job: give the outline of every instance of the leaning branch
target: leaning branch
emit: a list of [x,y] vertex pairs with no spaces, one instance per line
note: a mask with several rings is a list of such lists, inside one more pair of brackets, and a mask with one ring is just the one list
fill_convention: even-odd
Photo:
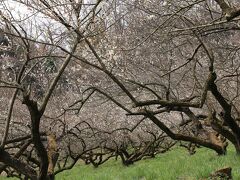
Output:
[[153,114],[152,113],[151,111],[145,110],[145,116],[147,117],[163,131],[171,138],[174,140],[180,140],[195,143],[214,150],[219,154],[223,154],[225,153],[223,148],[220,146],[211,142],[212,141],[207,141],[199,138],[185,135],[181,134],[176,134],[173,132]]
[[0,149],[0,156],[1,162],[5,163],[4,164],[9,166],[15,169],[16,171],[21,173],[32,179],[37,179],[37,174],[35,170],[28,165],[21,161],[16,158],[13,157],[7,152],[1,148]]
[[224,13],[227,20],[228,21],[230,21],[239,16],[240,16],[240,8],[236,9],[232,7],[226,2],[224,1],[226,0],[215,0],[218,5],[219,5],[222,10],[223,14]]
[[75,51],[77,47],[79,41],[78,37],[77,39],[73,46],[71,53],[69,53],[65,59],[64,63],[62,65],[57,73],[57,74],[50,85],[50,86],[47,91],[43,101],[40,107],[39,111],[43,113],[53,92],[56,86],[58,81],[66,68],[72,58],[72,55]]

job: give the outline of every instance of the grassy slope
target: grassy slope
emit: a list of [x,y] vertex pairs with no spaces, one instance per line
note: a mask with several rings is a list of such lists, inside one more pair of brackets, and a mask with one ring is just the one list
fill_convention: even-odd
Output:
[[216,170],[228,166],[232,166],[233,170],[232,174],[234,179],[240,179],[240,158],[235,155],[233,148],[229,148],[227,156],[218,156],[212,151],[208,150],[204,148],[200,148],[196,154],[191,157],[186,150],[179,148],[163,154],[161,154],[154,159],[149,159],[140,161],[133,165],[129,167],[123,167],[119,161],[117,162],[113,160],[104,164],[97,169],[90,166],[79,165],[69,171],[66,171],[58,175],[56,179],[59,180],[101,180],[145,180],[143,179],[150,180],[163,180],[188,179],[186,180],[195,179],[199,179],[208,176],[212,172]]
[[[140,161],[131,166],[127,167],[122,166],[120,161],[111,160],[98,168],[93,168],[92,166],[88,166],[79,164],[71,170],[63,172],[56,177],[57,180],[174,180],[178,179],[187,180],[194,180],[206,177],[213,171],[223,167],[230,166],[233,168],[233,179],[240,179],[240,157],[236,156],[233,148],[229,148],[227,156],[218,156],[212,151],[202,148],[198,149],[197,153],[193,156],[189,156],[187,150],[180,148],[178,148],[166,153],[158,155],[155,159],[149,159]],[[0,177],[0,180],[7,179]]]

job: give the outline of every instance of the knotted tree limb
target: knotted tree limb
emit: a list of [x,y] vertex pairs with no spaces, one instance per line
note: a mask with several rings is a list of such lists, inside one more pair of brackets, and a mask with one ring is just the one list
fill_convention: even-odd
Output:
[[222,10],[223,14],[224,13],[227,20],[228,21],[230,21],[235,18],[239,16],[240,16],[240,8],[236,9],[232,7],[224,0],[215,0],[218,5],[219,5]]
[[174,140],[180,140],[195,143],[200,145],[214,150],[219,154],[225,154],[225,150],[221,146],[210,141],[201,139],[200,138],[186,135],[175,133],[163,123],[155,116],[154,115],[151,111],[145,110],[145,116],[147,117],[163,131],[171,138]]
[[30,177],[30,179],[37,179],[37,174],[35,170],[25,163],[21,161],[16,158],[11,156],[9,153],[4,150],[5,149],[0,148],[0,156],[1,162],[2,162],[6,165],[11,167],[15,169],[16,171],[21,173],[28,177]]

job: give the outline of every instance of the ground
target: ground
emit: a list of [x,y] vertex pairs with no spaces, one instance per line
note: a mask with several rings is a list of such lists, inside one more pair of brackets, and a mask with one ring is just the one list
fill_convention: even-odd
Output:
[[[224,167],[231,166],[232,170],[233,179],[240,179],[240,156],[235,155],[233,147],[230,147],[226,156],[217,156],[215,152],[212,151],[205,148],[198,149],[196,155],[190,156],[186,150],[182,148],[176,148],[166,153],[158,155],[155,159],[148,159],[140,161],[128,167],[123,167],[120,161],[111,160],[104,164],[98,168],[95,168],[90,165],[87,166],[80,162],[80,163],[71,170],[65,171],[61,174],[57,175],[56,180],[177,180],[175,179],[184,180],[194,180],[209,177],[207,176],[216,170]],[[0,176],[0,180],[4,180],[7,178],[1,178]]]

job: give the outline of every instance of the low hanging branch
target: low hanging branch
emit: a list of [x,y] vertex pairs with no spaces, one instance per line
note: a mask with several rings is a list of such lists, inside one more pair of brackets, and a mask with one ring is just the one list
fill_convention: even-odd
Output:
[[236,9],[232,7],[224,0],[215,0],[222,10],[225,15],[225,16],[228,22],[229,21],[230,21],[239,16],[240,16],[240,8]]
[[0,148],[0,156],[1,162],[5,163],[4,164],[9,166],[17,170],[17,172],[20,172],[28,177],[30,177],[32,179],[37,179],[37,174],[35,170],[31,167],[16,158],[12,157],[9,153],[4,150]]
[[210,141],[205,140],[195,137],[185,135],[181,134],[176,134],[173,132],[163,123],[155,116],[154,115],[151,111],[145,110],[145,116],[147,117],[163,131],[171,138],[174,140],[180,140],[195,143],[203,146],[214,150],[219,154],[225,154],[225,149],[221,146]]

